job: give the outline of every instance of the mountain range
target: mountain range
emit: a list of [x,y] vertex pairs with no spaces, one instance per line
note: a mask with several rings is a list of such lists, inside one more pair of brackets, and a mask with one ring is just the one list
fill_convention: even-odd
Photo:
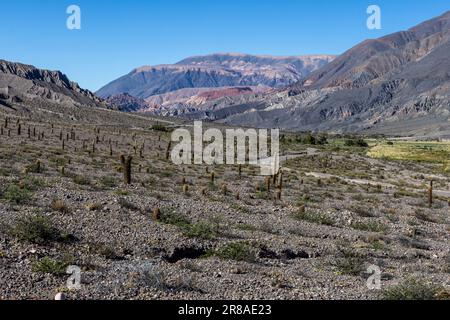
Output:
[[[118,99],[114,96],[127,94],[138,99],[143,99],[147,101],[149,110],[175,114],[181,109],[193,101],[195,107],[198,100],[203,100],[208,96],[214,97],[232,95],[236,92],[241,92],[245,94],[266,91],[272,88],[280,88],[293,84],[336,58],[331,55],[317,55],[290,57],[261,56],[231,53],[191,57],[172,65],[144,66],[135,69],[128,74],[106,85],[98,91],[97,95],[116,103]],[[212,87],[213,92],[208,94]],[[234,87],[237,90],[229,90]]]
[[239,98],[218,110],[197,110],[187,116],[194,118],[202,118],[237,125],[264,127],[280,127],[286,129],[343,132],[376,132],[406,135],[450,135],[450,11],[444,14],[405,31],[399,32],[377,39],[367,40],[352,48],[323,67],[315,71],[295,84],[284,89],[259,95],[253,99]]
[[100,89],[96,94],[81,88],[60,71],[43,70],[28,65],[0,60],[0,109],[19,110],[23,113],[36,113],[40,110],[63,117],[88,118],[90,114],[74,112],[78,108],[103,108],[132,112],[150,113],[167,116],[180,116],[190,119],[208,120],[233,125],[271,128],[276,127],[297,131],[311,131],[381,133],[396,135],[450,136],[450,11],[440,16],[420,24],[412,28],[377,39],[366,40],[337,57],[328,55],[289,57],[257,56],[241,54],[217,54],[187,58],[173,65],[148,66],[140,67]]

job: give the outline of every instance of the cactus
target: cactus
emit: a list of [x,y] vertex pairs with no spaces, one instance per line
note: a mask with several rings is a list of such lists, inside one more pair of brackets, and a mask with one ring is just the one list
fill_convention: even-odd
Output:
[[4,134],[4,130],[2,126],[0,129],[0,134],[3,135]]
[[38,159],[35,164],[36,170],[35,172],[38,173],[42,172],[41,171],[41,163]]
[[17,129],[17,135],[20,136],[21,134],[21,125],[19,122]]
[[109,144],[109,155],[112,156],[113,155],[113,151],[112,146],[113,145]]
[[166,150],[166,160],[169,160],[171,147],[172,141],[169,141],[169,143]]
[[65,168],[63,165],[61,168],[61,175],[64,176],[65,174]]
[[284,173],[280,172],[279,177],[279,182],[278,187],[281,191],[283,188],[283,174]]
[[184,184],[183,187],[183,193],[186,194],[188,193],[189,188],[187,184]]
[[63,134],[62,129],[59,134],[59,139],[60,141],[63,140]]
[[126,157],[125,155],[122,155],[120,159],[121,159],[122,166],[124,177],[124,183],[128,185],[131,184],[131,169],[132,159],[134,159],[130,156]]
[[211,183],[214,184],[215,182],[215,172],[211,172],[211,177],[210,175]]
[[305,205],[300,205],[299,209],[299,213],[302,214],[304,214],[306,210]]
[[152,220],[156,222],[157,221],[159,221],[161,216],[161,212],[159,208],[157,207],[155,207],[152,212]]
[[62,140],[62,150],[65,150],[65,140]]
[[433,180],[430,181],[430,186],[428,190],[428,197],[429,207],[432,208],[433,202]]
[[7,116],[5,119],[4,127],[5,129],[8,128],[8,124],[9,120]]
[[222,191],[223,195],[227,195],[228,193],[228,188],[226,184],[223,184],[222,187]]
[[266,177],[266,181],[264,182],[266,182],[266,186],[267,192],[270,192],[271,182],[271,181],[270,177]]
[[33,137],[36,137],[36,127],[33,127]]
[[242,166],[243,165],[239,164],[238,169],[238,174],[241,179],[242,173]]

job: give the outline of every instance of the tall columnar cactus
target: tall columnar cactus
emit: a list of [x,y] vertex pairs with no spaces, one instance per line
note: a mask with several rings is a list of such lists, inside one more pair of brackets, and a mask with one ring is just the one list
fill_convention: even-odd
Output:
[[433,202],[433,180],[430,181],[430,186],[428,190],[428,197],[429,207],[432,208]]
[[132,156],[128,156],[122,155],[120,159],[122,164],[124,180],[124,183],[127,185],[131,184],[131,174],[132,158],[133,160]]
[[279,183],[278,187],[281,191],[283,188],[283,174],[284,173],[280,172],[279,177]]
[[161,212],[159,208],[157,207],[153,209],[152,214],[152,220],[156,222],[157,221],[159,221],[161,216]]
[[240,164],[239,163],[238,170],[239,177],[242,177],[242,165]]
[[21,134],[21,124],[19,123],[17,127],[17,135],[20,136]]
[[215,180],[215,172],[211,172],[211,177],[210,175],[211,181],[211,183],[214,184]]
[[266,181],[264,182],[266,182],[266,186],[267,192],[270,192],[271,183],[271,179],[270,177],[266,177]]
[[8,128],[8,124],[9,120],[7,116],[5,119],[4,127],[5,129]]
[[166,160],[169,160],[170,156],[171,147],[172,143],[172,141],[169,141],[169,143],[166,150]]

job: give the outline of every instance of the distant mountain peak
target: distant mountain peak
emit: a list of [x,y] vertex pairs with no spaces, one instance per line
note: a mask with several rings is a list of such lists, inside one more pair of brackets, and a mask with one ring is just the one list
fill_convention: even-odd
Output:
[[186,88],[214,88],[242,86],[255,86],[262,85],[277,88],[287,86],[296,82],[334,59],[332,55],[278,57],[265,55],[252,55],[237,53],[215,53],[209,55],[189,57],[174,64],[138,67],[128,74],[108,84],[96,93],[100,96],[105,98],[123,93],[128,93],[136,98],[146,99],[154,95],[159,95]]

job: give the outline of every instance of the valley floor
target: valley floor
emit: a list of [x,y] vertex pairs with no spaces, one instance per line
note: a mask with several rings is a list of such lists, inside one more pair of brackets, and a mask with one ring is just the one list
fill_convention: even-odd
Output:
[[[267,183],[257,167],[243,166],[241,176],[235,166],[175,166],[165,156],[170,136],[167,132],[150,130],[151,125],[133,128],[118,125],[102,126],[20,120],[21,131],[19,136],[16,119],[12,116],[0,139],[0,299],[51,299],[59,292],[65,292],[69,299],[309,299],[450,298],[450,175],[442,163],[369,157],[366,148],[344,146],[338,142],[322,146],[307,146],[288,139],[283,142],[283,153],[297,153],[283,164],[281,199],[277,199],[280,177]],[[68,290],[66,268],[70,265],[81,267],[81,289]],[[120,158],[122,154],[132,155],[132,185],[123,185]],[[376,266],[382,271],[380,291],[368,289],[368,266]],[[434,197],[431,209],[428,203],[429,180],[434,180]]]

